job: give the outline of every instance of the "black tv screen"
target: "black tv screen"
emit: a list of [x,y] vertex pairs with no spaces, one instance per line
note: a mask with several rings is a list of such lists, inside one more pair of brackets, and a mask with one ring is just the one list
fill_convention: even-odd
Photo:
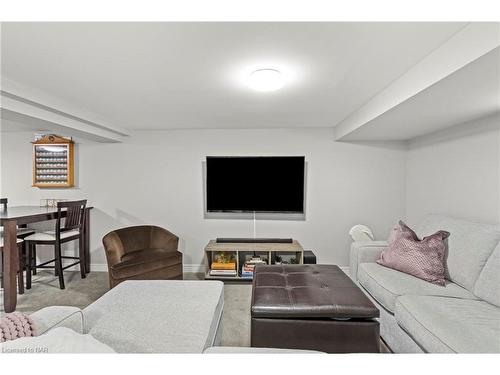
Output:
[[208,212],[269,212],[304,213],[304,190],[305,160],[304,156],[278,157],[206,157],[206,203]]

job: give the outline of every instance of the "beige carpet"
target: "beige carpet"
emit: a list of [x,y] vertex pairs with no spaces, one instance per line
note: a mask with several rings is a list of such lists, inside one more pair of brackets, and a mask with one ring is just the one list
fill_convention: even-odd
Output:
[[[58,305],[69,305],[84,308],[105,293],[108,289],[108,275],[104,272],[91,272],[86,279],[80,279],[80,272],[65,272],[66,290],[59,290],[58,279],[52,274],[48,272],[40,272],[33,277],[32,288],[25,291],[25,295],[18,295],[17,310],[30,313],[47,306]],[[250,346],[250,310],[251,283],[225,283],[224,294],[224,309],[221,324],[222,335],[221,344],[225,346]],[[203,274],[185,273],[185,279],[203,279]]]

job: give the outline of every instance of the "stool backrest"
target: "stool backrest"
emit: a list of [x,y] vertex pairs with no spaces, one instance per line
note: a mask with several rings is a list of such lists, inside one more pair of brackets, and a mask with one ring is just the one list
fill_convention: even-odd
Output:
[[[80,200],[78,201],[68,201],[58,202],[57,205],[58,212],[56,222],[56,237],[59,237],[61,232],[72,230],[80,230],[80,235],[83,228],[85,211],[87,200]],[[66,210],[66,216],[63,226],[62,223],[62,215],[64,207]]]
[[3,211],[7,211],[7,207],[8,199],[6,198],[0,198],[0,204],[2,207]]

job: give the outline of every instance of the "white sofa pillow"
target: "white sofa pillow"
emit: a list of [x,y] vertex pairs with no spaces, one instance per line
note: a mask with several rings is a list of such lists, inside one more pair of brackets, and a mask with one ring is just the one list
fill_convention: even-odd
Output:
[[92,336],[88,334],[80,334],[68,328],[60,327],[51,330],[42,335],[33,337],[25,337],[14,340],[1,343],[0,346],[2,354],[13,353],[103,353],[115,353],[113,349],[97,340]]

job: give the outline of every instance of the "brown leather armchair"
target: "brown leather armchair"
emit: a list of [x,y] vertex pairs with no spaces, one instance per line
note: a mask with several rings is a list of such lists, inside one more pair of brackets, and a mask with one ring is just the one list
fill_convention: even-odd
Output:
[[178,250],[178,237],[170,232],[160,227],[143,225],[123,228],[111,232],[102,237],[107,259],[110,289],[126,280],[183,279],[182,262],[182,254]]

